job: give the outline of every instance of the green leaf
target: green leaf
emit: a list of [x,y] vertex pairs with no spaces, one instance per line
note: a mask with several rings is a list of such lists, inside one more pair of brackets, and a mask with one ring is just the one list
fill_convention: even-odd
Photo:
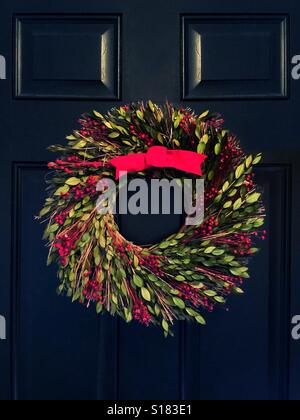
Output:
[[162,326],[165,332],[168,333],[169,329],[169,327],[168,322],[164,319],[163,318],[162,325]]
[[133,281],[136,286],[140,288],[142,288],[144,286],[144,282],[142,278],[141,278],[137,275],[135,274],[133,277]]
[[262,154],[258,154],[254,159],[253,161],[253,165],[257,165],[262,159]]
[[139,265],[139,259],[135,254],[134,259],[134,266],[136,269]]
[[175,297],[174,296],[173,301],[178,308],[183,309],[185,308],[185,304],[183,300],[177,297]]
[[218,204],[221,200],[223,196],[223,195],[224,194],[220,193],[215,197],[214,202],[214,203]]
[[171,289],[170,292],[173,296],[174,295],[178,296],[180,292],[176,289]]
[[97,315],[98,314],[100,314],[101,313],[103,309],[103,305],[99,302],[98,301],[96,308]]
[[132,315],[131,311],[127,308],[125,306],[124,311],[124,312],[126,320],[127,323],[131,322],[133,318]]
[[61,294],[63,292],[64,288],[64,284],[61,284],[58,288],[57,290],[58,294]]
[[111,297],[113,303],[117,306],[118,306],[118,297],[114,294],[112,294]]
[[259,220],[255,221],[254,226],[256,228],[258,228],[264,225],[264,220],[263,218],[261,219],[257,219]]
[[197,148],[197,153],[199,154],[203,154],[206,148],[206,144],[202,142],[200,143],[199,144]]
[[231,207],[233,203],[231,202],[233,201],[227,201],[223,206],[224,209],[227,209]]
[[124,127],[120,126],[115,126],[115,128],[119,131],[121,131],[119,132],[126,135],[130,134],[128,132]]
[[253,161],[253,157],[251,154],[246,160],[246,168],[249,169]]
[[213,178],[214,176],[214,172],[212,169],[208,174],[208,179],[210,182]]
[[232,267],[238,267],[239,268],[240,267],[240,263],[237,261],[233,261],[228,264]]
[[72,299],[72,303],[76,302],[81,296],[81,291],[79,290],[77,290],[75,294],[74,294]]
[[238,180],[236,181],[235,186],[238,187],[242,186],[245,182],[245,175],[243,176]]
[[221,144],[219,143],[215,145],[215,147],[214,151],[216,156],[218,156],[221,152]]
[[82,238],[82,241],[85,242],[89,242],[91,238],[91,236],[88,232],[84,234]]
[[194,282],[190,284],[192,285],[191,286],[196,289],[203,289],[204,285],[202,282]]
[[71,209],[69,213],[69,217],[72,218],[76,215],[74,214],[76,214],[74,209]]
[[234,276],[240,276],[246,272],[247,272],[248,268],[249,267],[241,267],[239,268],[231,268],[230,271]]
[[233,206],[234,211],[235,211],[241,208],[242,204],[243,204],[243,202],[241,198],[237,199],[239,200],[236,200]]
[[159,133],[157,136],[158,141],[162,144],[164,144],[164,136],[163,138],[162,134]]
[[83,140],[79,140],[81,141],[77,142],[75,146],[72,147],[77,150],[77,149],[81,149],[85,147],[87,143],[87,142]]
[[169,247],[170,245],[170,243],[168,242],[164,242],[160,244],[159,247],[161,249],[165,249]]
[[155,316],[155,312],[153,308],[151,307],[153,306],[147,305],[147,308],[150,314]]
[[191,308],[186,308],[186,311],[190,316],[195,317],[199,315],[198,312],[197,312]]
[[155,283],[159,281],[159,280],[155,275],[151,274],[149,274],[148,277],[150,281]]
[[78,139],[73,135],[70,135],[66,137],[66,140],[70,141],[74,141]]
[[204,294],[209,297],[214,297],[218,294],[214,291],[210,290],[206,290],[205,292],[204,290]]
[[202,137],[201,141],[202,143],[207,144],[209,140],[209,136],[210,135],[206,134]]
[[73,272],[71,272],[69,278],[70,283],[74,283],[76,278],[75,273]]
[[242,223],[238,223],[234,225],[233,228],[233,229],[237,230],[240,230],[242,227]]
[[243,186],[240,188],[240,194],[241,198],[245,198],[245,197],[247,194],[247,189],[245,185],[241,185]]
[[104,119],[103,115],[99,113],[99,112],[94,110],[93,112],[96,117],[102,119]]
[[39,214],[39,217],[42,217],[49,213],[51,209],[51,206],[47,207],[46,207],[41,210]]
[[231,191],[230,192],[228,195],[228,197],[234,197],[237,193],[237,189],[234,189]]
[[213,255],[215,256],[219,256],[224,254],[225,252],[225,250],[221,249],[215,249],[217,250],[213,251]]
[[196,318],[195,316],[196,321],[200,324],[202,325],[206,325],[206,322],[204,318],[200,315],[199,314]]
[[181,282],[182,281],[186,281],[185,277],[181,276],[183,275],[178,275],[177,277],[176,275],[176,280]]
[[203,119],[207,117],[209,115],[209,111],[210,110],[206,111],[199,116],[199,119]]
[[245,166],[244,163],[239,166],[238,167],[235,172],[235,176],[237,180],[238,179],[243,175],[245,170]]
[[155,304],[155,313],[157,317],[159,316],[161,312],[160,308],[158,304]]
[[176,235],[176,239],[179,240],[183,238],[184,238],[185,234],[183,233],[179,233],[181,234]]
[[261,195],[260,193],[254,193],[250,195],[246,198],[246,202],[249,204],[253,204],[255,203],[260,199]]
[[174,128],[177,129],[179,126],[183,118],[182,114],[181,116],[180,114],[175,120],[174,124]]
[[98,267],[100,265],[101,261],[101,256],[100,251],[98,247],[95,247],[94,250],[94,257],[95,265]]
[[222,189],[223,192],[226,192],[229,188],[230,187],[230,183],[227,181],[226,181],[223,186]]
[[105,120],[103,122],[107,128],[108,126],[109,129],[113,129],[112,125],[110,124],[111,123]]
[[154,112],[155,112],[155,107],[152,101],[150,99],[148,102],[148,105],[151,111]]
[[128,146],[132,147],[132,144],[128,141],[122,141],[122,143]]
[[68,193],[70,189],[69,186],[65,185],[65,186],[58,188],[54,194],[56,196],[60,196],[60,195]]
[[120,133],[118,132],[113,132],[107,137],[114,139],[119,137],[120,135]]
[[48,228],[48,232],[50,233],[54,233],[59,229],[59,225],[58,224],[54,224],[52,225]]
[[96,246],[94,249],[94,256],[95,258],[99,256],[100,256],[100,251],[98,247]]
[[151,295],[148,289],[144,287],[142,287],[141,292],[142,296],[144,299],[145,300],[149,302],[151,302]]
[[205,254],[210,254],[217,248],[213,246],[206,248],[204,251]]
[[223,304],[227,302],[226,301],[223,297],[219,296],[217,296],[214,298],[216,302]]
[[83,200],[82,202],[84,206],[85,205],[90,201],[90,197],[88,196],[86,196]]
[[104,235],[101,235],[99,239],[99,241],[101,248],[105,249],[106,245],[106,241]]
[[241,288],[235,287],[234,289],[233,287],[233,292],[239,294],[244,294],[244,292]]
[[138,110],[136,113],[137,117],[142,121],[144,121],[144,113],[142,111]]
[[81,180],[75,177],[71,177],[73,178],[69,178],[66,182],[67,185],[71,186],[75,186],[81,183]]
[[224,257],[224,261],[225,263],[229,263],[233,261],[235,258],[234,256],[228,255]]
[[195,132],[196,137],[201,141],[201,131],[200,124],[197,124]]

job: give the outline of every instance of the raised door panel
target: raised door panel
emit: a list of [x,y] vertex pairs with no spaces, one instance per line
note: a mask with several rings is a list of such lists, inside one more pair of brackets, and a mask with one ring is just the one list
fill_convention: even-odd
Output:
[[288,16],[272,15],[214,15],[187,15],[182,17],[182,78],[183,100],[222,99],[247,99],[251,98],[278,99],[286,98],[288,94],[287,53],[288,47],[289,21]]
[[28,15],[15,17],[16,57],[15,92],[15,98],[48,99],[77,99],[118,100],[120,96],[120,44],[121,16],[117,15],[113,16],[99,15]]

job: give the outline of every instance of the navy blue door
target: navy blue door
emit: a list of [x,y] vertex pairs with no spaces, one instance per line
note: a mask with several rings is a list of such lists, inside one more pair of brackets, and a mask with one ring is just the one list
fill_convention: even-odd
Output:
[[[70,399],[300,399],[300,343],[291,339],[291,317],[300,313],[300,288],[298,274],[300,224],[298,220],[300,201],[297,191],[300,180],[298,126],[300,103],[300,81],[292,79],[291,58],[300,53],[300,42],[297,25],[300,20],[300,5],[298,0],[209,0],[171,0],[144,2],[132,0],[73,2],[65,0],[48,2],[5,0],[0,7],[0,53],[1,57],[0,104],[1,242],[0,311],[1,329],[6,324],[6,332],[0,340],[0,399]],[[229,128],[241,137],[244,147],[250,152],[264,151],[265,160],[256,173],[264,189],[268,216],[268,238],[260,254],[252,264],[252,278],[247,285],[245,297],[231,298],[229,312],[218,311],[209,317],[207,328],[182,324],[177,327],[175,338],[164,339],[160,330],[125,324],[110,317],[98,317],[95,313],[56,295],[56,271],[45,266],[47,252],[41,241],[43,228],[33,219],[44,201],[45,162],[51,158],[46,149],[49,144],[61,142],[73,129],[80,114],[92,108],[104,112],[114,105],[149,98],[156,102],[170,101],[193,107],[197,112],[208,109],[222,112]],[[164,222],[149,223],[143,219],[123,220],[123,228],[128,235],[153,239],[153,225],[158,238],[164,233]],[[176,228],[176,219],[167,228]],[[6,60],[6,75],[2,72]]]

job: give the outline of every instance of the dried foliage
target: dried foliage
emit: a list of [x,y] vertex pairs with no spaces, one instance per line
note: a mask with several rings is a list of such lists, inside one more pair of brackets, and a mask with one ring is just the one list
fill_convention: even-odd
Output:
[[[229,294],[234,293],[241,294],[243,281],[249,278],[248,269],[249,258],[259,250],[252,244],[258,237],[265,238],[265,231],[261,231],[264,221],[265,211],[254,182],[253,167],[261,161],[261,155],[246,157],[237,138],[222,127],[224,122],[220,116],[206,112],[199,116],[188,109],[178,109],[169,104],[159,107],[150,101],[146,104],[140,103],[113,109],[105,116],[95,111],[82,117],[80,121],[81,129],[68,136],[66,145],[51,146],[50,150],[61,155],[60,159],[50,163],[49,168],[54,171],[49,184],[49,197],[39,216],[47,225],[44,238],[48,241],[49,253],[48,264],[58,263],[59,292],[87,306],[94,304],[98,313],[106,311],[113,315],[118,315],[128,322],[134,319],[146,325],[154,324],[162,327],[166,336],[171,333],[174,320],[194,320],[200,324],[205,324],[203,312],[213,310],[217,304],[224,305]],[[146,152],[148,147],[162,145],[170,149],[188,150],[205,153],[208,157],[203,167],[205,182],[205,221],[199,226],[184,226],[179,233],[173,235],[162,242],[146,248],[135,245],[122,236],[113,215],[100,215],[96,209],[97,194],[96,185],[103,178],[115,179],[115,172],[109,163],[112,158],[132,153]],[[147,175],[156,178],[185,176],[171,169],[154,169],[147,171]]]

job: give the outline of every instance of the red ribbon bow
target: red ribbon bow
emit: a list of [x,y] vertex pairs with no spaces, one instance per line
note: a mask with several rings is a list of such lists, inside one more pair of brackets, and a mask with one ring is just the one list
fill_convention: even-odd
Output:
[[124,156],[117,157],[111,160],[110,164],[116,168],[116,179],[120,179],[120,172],[138,172],[143,171],[152,167],[165,168],[174,168],[179,170],[197,175],[202,176],[202,171],[201,167],[207,156],[205,155],[190,151],[180,150],[170,150],[162,146],[155,146],[150,148],[147,153],[131,154]]

